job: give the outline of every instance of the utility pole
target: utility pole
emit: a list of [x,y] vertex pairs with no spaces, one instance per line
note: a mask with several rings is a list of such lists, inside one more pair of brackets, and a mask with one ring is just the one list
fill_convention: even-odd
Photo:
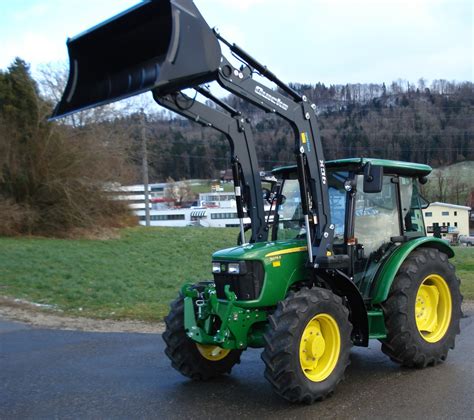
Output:
[[140,111],[140,134],[142,142],[142,163],[143,179],[145,199],[145,213],[146,227],[150,227],[150,210],[149,206],[150,202],[149,197],[149,186],[148,163],[147,142],[146,129],[145,122],[146,122],[143,107]]

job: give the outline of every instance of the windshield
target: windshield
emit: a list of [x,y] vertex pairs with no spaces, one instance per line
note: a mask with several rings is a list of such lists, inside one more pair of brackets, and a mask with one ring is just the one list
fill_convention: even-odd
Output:
[[[284,181],[281,192],[280,203],[278,210],[277,239],[301,239],[306,238],[306,233],[304,220],[304,216],[302,211],[299,184],[298,179],[288,179]],[[344,243],[346,192],[344,188],[344,182],[347,178],[348,174],[345,172],[335,172],[328,174],[330,213],[332,222],[335,226],[335,234],[334,243]]]
[[288,239],[305,238],[304,219],[301,206],[301,198],[298,180],[288,179],[283,182],[281,193],[279,200],[278,213],[278,239]]

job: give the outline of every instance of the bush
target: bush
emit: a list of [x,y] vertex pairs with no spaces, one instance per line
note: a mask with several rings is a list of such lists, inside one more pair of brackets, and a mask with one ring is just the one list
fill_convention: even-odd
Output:
[[14,236],[21,232],[26,232],[30,231],[32,226],[34,226],[37,219],[37,213],[32,209],[24,205],[23,206],[16,203],[11,200],[0,199],[0,236]]
[[28,65],[17,58],[5,73],[0,71],[0,224],[0,235],[34,234],[62,236],[71,230],[124,225],[130,222],[130,212],[125,204],[109,198],[104,188],[107,183],[120,181],[131,172],[119,142],[110,141],[110,132],[104,133],[101,125],[75,128],[69,125],[61,125],[46,121],[53,108],[40,97],[36,84],[29,74]]

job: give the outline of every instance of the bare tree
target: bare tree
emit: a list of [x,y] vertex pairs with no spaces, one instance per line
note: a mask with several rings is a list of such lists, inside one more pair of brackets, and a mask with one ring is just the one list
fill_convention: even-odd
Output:
[[180,207],[186,202],[194,199],[194,195],[188,183],[184,181],[175,181],[172,177],[167,179],[168,186],[166,189],[165,194],[166,198],[174,202],[176,207]]
[[437,201],[444,202],[445,202],[447,198],[447,193],[449,185],[448,178],[444,176],[443,172],[439,169],[435,174],[436,197]]

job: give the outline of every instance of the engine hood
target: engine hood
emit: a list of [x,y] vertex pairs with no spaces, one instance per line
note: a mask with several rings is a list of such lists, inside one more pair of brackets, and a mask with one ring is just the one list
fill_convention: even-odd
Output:
[[272,258],[289,254],[307,252],[306,240],[284,240],[271,242],[247,244],[241,246],[219,250],[212,255],[213,260],[221,261],[226,260],[259,260],[263,261],[267,258]]

